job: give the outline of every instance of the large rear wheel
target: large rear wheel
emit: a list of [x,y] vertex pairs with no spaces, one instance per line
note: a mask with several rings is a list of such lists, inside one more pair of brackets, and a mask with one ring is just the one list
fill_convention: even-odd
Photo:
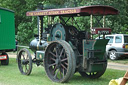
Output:
[[104,60],[106,60],[106,62],[103,63],[103,70],[96,72],[80,72],[82,71],[79,72],[82,77],[88,77],[86,78],[96,79],[102,76],[106,70],[107,67],[107,58],[105,54]]
[[19,52],[18,57],[18,65],[20,72],[24,75],[30,75],[30,74],[32,70],[32,58],[30,53],[27,49],[23,48],[25,49],[21,49]]
[[44,63],[45,70],[47,74],[47,75],[52,81],[57,82],[66,82],[71,78],[75,71],[76,63],[74,52],[71,47],[66,41],[61,40],[59,41],[55,41],[50,44],[47,48],[45,52]]

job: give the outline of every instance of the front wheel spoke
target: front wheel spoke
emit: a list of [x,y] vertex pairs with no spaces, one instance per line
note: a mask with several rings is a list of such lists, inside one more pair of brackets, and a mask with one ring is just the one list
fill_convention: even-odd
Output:
[[29,57],[28,54],[26,58],[28,61]]
[[24,66],[22,63],[21,66],[22,70]]
[[25,59],[24,54],[20,55],[22,56],[25,61]]
[[25,65],[25,73],[27,73],[27,65]]
[[27,71],[25,69],[25,65],[23,65],[23,72]]

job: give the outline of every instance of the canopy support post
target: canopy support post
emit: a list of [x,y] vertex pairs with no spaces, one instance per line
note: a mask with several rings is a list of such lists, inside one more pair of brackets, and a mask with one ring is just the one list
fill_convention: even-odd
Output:
[[103,16],[103,29],[105,26],[105,16]]
[[41,45],[41,42],[43,30],[43,16],[40,16],[39,19],[39,27],[38,25],[39,29],[38,27],[39,31],[39,45]]
[[91,39],[93,39],[92,33],[93,27],[92,29],[93,25],[93,21],[92,23],[93,16],[91,15],[90,15],[90,27]]

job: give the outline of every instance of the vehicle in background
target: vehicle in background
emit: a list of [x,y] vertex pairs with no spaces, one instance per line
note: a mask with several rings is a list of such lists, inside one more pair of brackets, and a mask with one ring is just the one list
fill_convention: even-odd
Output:
[[5,52],[11,52],[15,50],[16,50],[16,44],[17,42],[15,40],[15,27],[14,16],[14,12],[11,10],[3,8],[0,7],[0,57],[1,65],[8,65],[9,63],[9,57],[7,53]]
[[[105,35],[106,40],[107,39],[110,39],[107,45],[106,46],[106,53],[108,57],[112,60],[116,60],[120,58],[120,57],[124,57],[128,56],[128,34],[114,34],[110,35]],[[101,39],[104,37],[102,36],[98,37],[95,39]]]
[[106,39],[110,39],[107,45],[106,46],[106,53],[111,60],[115,60],[119,58],[120,57],[124,56],[124,57],[128,56],[128,35],[126,34],[113,34],[111,35],[106,35],[105,37]]

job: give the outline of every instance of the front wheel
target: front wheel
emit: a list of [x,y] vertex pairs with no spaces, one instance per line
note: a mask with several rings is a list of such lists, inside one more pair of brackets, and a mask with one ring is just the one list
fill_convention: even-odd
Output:
[[118,58],[116,55],[116,50],[113,50],[109,51],[109,58],[112,60],[117,60]]
[[23,48],[25,49],[21,49],[19,52],[18,57],[18,65],[20,72],[24,75],[30,75],[30,74],[32,70],[32,58],[30,53],[27,49]]

